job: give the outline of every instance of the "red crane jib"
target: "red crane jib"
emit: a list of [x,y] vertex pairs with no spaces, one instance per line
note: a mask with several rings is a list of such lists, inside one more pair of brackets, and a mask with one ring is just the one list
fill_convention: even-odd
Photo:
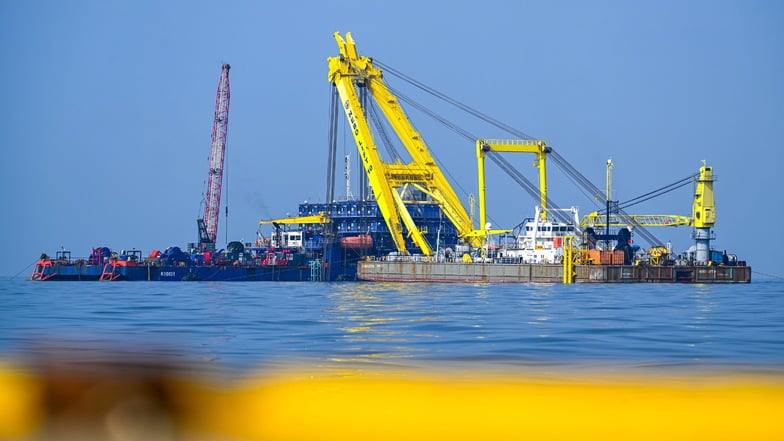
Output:
[[230,97],[229,72],[230,64],[223,64],[217,91],[213,129],[212,133],[207,185],[204,216],[204,224],[208,240],[214,244],[217,238],[220,203],[223,175],[224,160],[226,145]]

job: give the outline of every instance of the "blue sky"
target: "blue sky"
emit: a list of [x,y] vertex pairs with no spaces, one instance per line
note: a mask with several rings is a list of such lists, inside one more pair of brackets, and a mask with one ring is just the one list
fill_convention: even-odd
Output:
[[[782,218],[781,176],[784,103],[784,4],[776,1],[416,2],[404,0],[396,2],[149,2],[141,1],[3,2],[0,6],[0,49],[4,63],[2,71],[2,181],[4,253],[0,253],[0,274],[25,276],[41,251],[52,254],[62,246],[84,257],[93,246],[149,251],[196,241],[196,223],[205,186],[214,103],[221,62],[230,63],[232,96],[226,162],[230,220],[221,219],[219,238],[253,240],[259,219],[287,216],[304,200],[319,201],[324,198],[330,89],[326,58],[338,52],[332,33],[351,31],[361,52],[534,137],[544,139],[597,186],[604,188],[604,163],[611,156],[616,200],[627,200],[696,172],[704,159],[716,169],[717,214],[715,247],[733,252],[751,263],[761,278],[765,274],[784,275],[778,264],[778,226]],[[476,192],[473,144],[411,110],[411,119],[461,189]],[[511,227],[533,212],[534,201],[490,164],[489,211],[495,225]],[[634,208],[639,213],[691,214],[691,188],[687,188]],[[550,196],[561,206],[578,205],[584,214],[595,206],[553,167]],[[511,136],[433,103],[431,108],[482,137],[502,138]],[[690,245],[689,228],[653,229],[654,235],[682,250]],[[352,140],[341,130],[339,154],[354,152]],[[533,180],[531,158],[510,158]]]

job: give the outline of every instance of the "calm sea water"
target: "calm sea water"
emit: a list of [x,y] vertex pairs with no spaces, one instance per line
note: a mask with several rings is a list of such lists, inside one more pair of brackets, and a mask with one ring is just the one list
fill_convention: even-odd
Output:
[[284,366],[293,362],[313,367],[375,367],[401,369],[433,366],[502,368],[701,368],[784,373],[784,281],[757,281],[747,285],[685,285],[657,284],[609,285],[538,285],[330,283],[276,283],[36,282],[8,280],[0,282],[0,360],[29,361],[58,347],[89,361],[110,348],[155,354],[170,361],[195,368],[243,370]]

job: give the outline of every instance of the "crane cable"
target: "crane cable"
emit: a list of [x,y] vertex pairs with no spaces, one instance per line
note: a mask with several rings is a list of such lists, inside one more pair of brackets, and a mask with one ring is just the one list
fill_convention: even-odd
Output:
[[655,190],[619,204],[619,207],[624,209],[670,192],[692,183],[699,175],[695,173],[673,183]]
[[[594,201],[597,201],[606,207],[607,201],[606,194],[597,187],[578,171],[559,154],[553,150],[551,156],[554,162],[562,168],[568,176],[579,182],[584,189],[594,195]],[[621,207],[617,207],[617,215],[626,223],[634,228],[636,233],[640,235],[649,245],[654,246],[662,244],[661,240],[648,230],[637,222],[625,211]]]
[[[539,188],[523,175],[510,163],[503,156],[496,152],[491,151],[486,155],[494,162],[514,180],[530,194],[534,199],[538,200],[540,196]],[[570,223],[573,221],[547,196],[546,201],[547,207],[549,207],[548,213],[550,213],[561,222],[566,223]]]
[[[449,129],[461,135],[470,141],[475,141],[478,137],[466,130],[442,117],[420,103],[412,99],[397,89],[387,85],[387,89],[404,102],[429,116]],[[514,180],[537,201],[540,196],[538,187],[522,174],[507,160],[493,151],[487,156]],[[502,123],[448,97],[434,90],[431,94],[451,102],[459,103],[460,108],[474,115],[481,115],[485,121],[493,121],[492,124],[509,127]],[[546,201],[549,207],[553,208],[555,217],[566,224],[572,222],[549,197]],[[578,180],[593,184],[575,170]],[[527,139],[533,139],[521,132],[516,131],[518,135]],[[459,188],[465,193],[464,189],[457,184]],[[458,182],[450,175],[453,182]],[[436,156],[436,161],[441,162]],[[491,221],[496,222],[490,216]]]
[[[475,141],[477,139],[471,133],[440,116],[436,114],[425,106],[408,97],[404,94],[386,84],[386,88],[401,100],[429,116],[446,127],[463,136],[467,139]],[[452,183],[455,183],[460,190],[465,194],[469,194],[451,174],[445,167],[440,167],[449,177]],[[439,164],[444,164],[431,149],[430,153]],[[423,143],[424,141],[424,137],[422,137]]]
[[[434,119],[446,127],[461,135],[470,141],[474,141],[479,138],[466,130],[440,116],[425,106],[397,90],[387,85],[387,88],[401,100]],[[495,152],[490,151],[487,156],[523,188],[527,192],[537,201],[540,196],[538,187],[522,174],[507,160]],[[561,212],[557,205],[548,197],[546,200],[548,206],[555,209],[555,216],[565,223],[572,222],[569,218]],[[456,180],[449,175],[453,182]],[[441,162],[436,156],[436,161]],[[491,221],[496,222],[491,217]],[[461,191],[466,192],[460,187]]]
[[[423,83],[381,62],[374,58],[374,63],[384,70],[389,72],[398,77],[429,94],[449,103],[462,110],[486,122],[520,138],[529,140],[534,138],[508,125],[450,97]],[[474,141],[479,138],[473,138]]]
[[[484,121],[521,139],[534,139],[533,137],[452,98],[397,70],[374,58],[374,63],[381,67],[385,70],[429,94],[449,103]],[[590,199],[605,201],[600,199],[604,197],[602,191],[583,175],[578,171],[559,154],[553,149],[550,154],[554,161],[554,163],[562,169],[569,179],[593,195]],[[471,141],[475,141],[478,137],[472,135],[468,132],[458,128],[452,123],[444,123],[442,117],[436,117],[439,121],[451,128],[457,128],[458,133],[468,137]],[[427,113],[432,116],[432,111]],[[405,100],[411,104],[409,99]]]
[[[374,63],[386,71],[427,93],[448,103],[482,120],[521,139],[534,139],[533,137],[452,98],[399,71],[374,58]],[[630,225],[651,245],[660,245],[662,242],[640,224],[634,221],[624,209],[682,187],[688,184],[696,175],[691,176],[618,205],[618,215]],[[587,196],[586,191],[594,196],[592,200],[606,204],[606,195],[559,154],[553,149],[550,153],[553,161],[578,188]],[[469,140],[474,141],[479,138],[436,114],[420,104],[387,85],[388,89],[409,104],[430,116],[446,127],[465,137]],[[516,170],[510,166],[504,170],[511,175],[510,170]],[[530,182],[521,175],[518,175],[526,181]],[[500,166],[499,161],[492,159]],[[535,197],[538,198],[538,192]]]
[[377,108],[374,101],[370,99],[368,109],[368,115],[381,139],[387,153],[393,162],[401,160],[401,157],[386,129],[382,122],[382,118],[379,117]]
[[[374,63],[386,71],[423,91],[452,105],[516,137],[529,140],[535,138],[448,96],[384,63],[374,59]],[[553,149],[550,154],[555,163],[576,186],[585,194],[585,189],[593,195],[587,198],[594,201],[603,193]],[[447,127],[455,131],[473,142],[479,138],[430,111],[424,111]],[[422,106],[414,103],[408,98],[403,95],[399,95],[399,91],[392,91],[397,95],[401,96],[405,101],[423,111]]]
[[[534,139],[533,137],[452,98],[399,71],[375,59],[374,63],[383,69],[425,92],[450,104],[484,121],[521,139]],[[593,195],[593,200],[606,203],[606,195],[559,154],[553,148],[550,155],[555,163],[567,176],[572,181]],[[434,113],[422,105],[417,103],[399,92],[387,86],[390,90],[408,103],[432,117],[445,126],[473,141],[479,138]],[[630,215],[618,207],[618,215],[630,225],[634,226],[636,231],[651,245],[659,245],[663,243],[644,227],[632,219]]]
[[[517,130],[445,95],[387,66],[383,67],[408,82],[413,84],[422,90],[454,105],[483,120],[524,139],[534,139],[528,135]],[[387,84],[387,88],[401,100],[429,116],[454,132],[473,142],[480,138],[475,135],[442,117],[423,105]],[[490,151],[488,157],[515,181],[537,201],[540,196],[538,187],[522,174],[507,160],[495,152]],[[546,201],[549,207],[553,208],[556,218],[565,223],[572,222],[549,197]],[[575,171],[577,179],[590,184],[587,179]],[[453,182],[460,182],[454,180],[451,176]],[[460,187],[464,193],[466,191]]]
[[339,134],[338,125],[339,99],[338,93],[336,88],[332,85],[330,97],[330,122],[328,136],[328,150],[326,192],[326,202],[329,203],[335,200],[334,194],[335,178],[335,172],[337,148]]
[[[447,128],[460,135],[466,139],[473,142],[478,138],[473,134],[461,127],[440,116],[422,104],[414,100],[399,90],[392,87],[386,83],[385,87],[400,100],[430,117]],[[431,149],[430,153],[439,165],[439,168],[449,177],[450,181],[455,184],[464,195],[470,194],[460,185],[460,181],[454,178],[448,168],[444,167],[442,162],[435,153]],[[520,178],[530,186],[533,184],[520,174]],[[494,223],[497,221],[490,216],[487,219]],[[511,166],[510,169],[515,170]],[[521,184],[524,188],[526,186]]]

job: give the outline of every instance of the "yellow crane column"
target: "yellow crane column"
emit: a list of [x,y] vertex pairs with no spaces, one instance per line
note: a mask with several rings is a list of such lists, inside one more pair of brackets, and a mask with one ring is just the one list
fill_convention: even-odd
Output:
[[710,260],[710,241],[712,238],[712,228],[715,224],[716,218],[713,184],[714,180],[712,167],[708,166],[703,159],[703,165],[700,169],[699,176],[697,180],[693,204],[692,216],[694,228],[693,237],[696,243],[695,250],[695,260],[699,263],[708,263]]

